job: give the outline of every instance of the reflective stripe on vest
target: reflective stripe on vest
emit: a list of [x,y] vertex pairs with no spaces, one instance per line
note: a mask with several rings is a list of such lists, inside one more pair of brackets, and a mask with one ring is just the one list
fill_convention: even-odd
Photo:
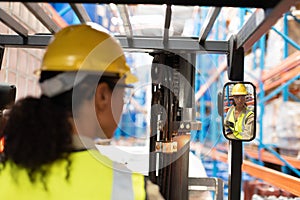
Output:
[[124,166],[120,164],[114,162],[113,165],[113,182],[112,195],[111,199],[114,200],[118,200],[122,199],[126,200],[126,199],[130,200],[134,199],[134,192],[132,186],[133,186],[132,181],[132,175],[130,171]]
[[245,128],[245,121],[247,117],[251,114],[252,114],[252,111],[250,109],[246,108],[246,113],[241,113],[238,118],[237,121],[235,121],[234,116],[235,107],[231,107],[226,117],[227,120],[234,123],[234,128],[230,128],[233,132],[236,138],[241,139],[242,139],[243,136],[240,134],[244,132]]

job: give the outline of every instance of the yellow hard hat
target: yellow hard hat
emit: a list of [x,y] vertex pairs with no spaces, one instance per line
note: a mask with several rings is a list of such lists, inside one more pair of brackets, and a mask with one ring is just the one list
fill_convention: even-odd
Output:
[[234,95],[247,95],[248,93],[246,88],[244,84],[239,83],[237,84],[236,84],[233,86],[231,94]]
[[88,25],[72,25],[64,28],[55,34],[53,39],[48,46],[42,61],[41,71],[77,71],[100,72],[113,74],[117,74],[119,77],[126,76],[126,83],[133,83],[137,81],[137,79],[130,71],[130,69],[126,61],[122,48],[116,39],[104,32],[95,29]]

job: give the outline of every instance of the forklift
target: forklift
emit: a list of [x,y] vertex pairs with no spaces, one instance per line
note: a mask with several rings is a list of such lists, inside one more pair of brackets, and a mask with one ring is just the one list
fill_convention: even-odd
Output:
[[[190,144],[190,131],[201,129],[201,122],[195,120],[195,67],[197,54],[225,54],[227,58],[227,70],[228,78],[231,82],[227,83],[218,95],[218,112],[222,118],[223,126],[226,113],[224,109],[231,97],[230,90],[235,84],[240,83],[247,85],[252,92],[254,122],[256,118],[256,100],[255,87],[250,83],[244,81],[244,55],[262,35],[266,33],[277,20],[295,4],[297,0],[266,0],[240,1],[228,0],[222,1],[218,0],[188,1],[181,0],[161,1],[126,0],[98,1],[94,0],[82,1],[69,1],[68,1],[82,24],[86,22],[86,13],[79,3],[114,3],[118,5],[135,4],[154,4],[159,5],[166,4],[166,12],[163,36],[159,37],[134,36],[131,29],[128,11],[125,6],[121,16],[125,26],[125,35],[116,36],[125,50],[134,50],[149,53],[153,58],[151,70],[152,88],[149,157],[149,172],[148,176],[151,181],[159,185],[161,193],[165,199],[176,200],[184,200],[189,199],[189,191],[193,190],[194,186],[204,186],[214,192],[214,199],[223,199],[223,181],[219,178],[188,178]],[[211,7],[198,37],[170,37],[169,32],[172,16],[172,5],[195,6],[207,6]],[[222,41],[207,40],[209,33],[212,29],[215,21],[223,7],[240,7],[261,8],[254,12],[238,33],[232,35],[228,40]],[[25,28],[13,18],[1,9],[0,18],[2,22],[18,34],[11,35],[0,35],[0,47],[1,62],[6,47],[44,48],[50,40],[51,35],[35,34],[30,36]],[[250,138],[245,139],[241,138],[237,139],[228,138],[225,133],[225,128],[223,128],[224,137],[228,140],[229,145],[228,154],[229,172],[228,177],[229,195],[228,199],[237,200],[241,199],[241,177],[243,158],[243,142],[249,142],[255,138],[255,123]],[[60,29],[48,19],[45,11],[35,2],[21,2],[53,33]],[[60,1],[47,1],[51,3]]]

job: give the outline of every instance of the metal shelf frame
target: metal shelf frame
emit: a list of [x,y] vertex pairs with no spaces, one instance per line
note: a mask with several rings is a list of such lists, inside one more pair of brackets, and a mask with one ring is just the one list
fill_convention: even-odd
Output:
[[[295,81],[300,79],[300,74],[291,72],[288,80],[282,80],[280,84],[272,92],[265,96],[265,90],[266,88],[264,82],[267,80],[263,78],[263,73],[264,68],[265,48],[265,43],[266,37],[264,36],[259,39],[258,46],[261,50],[260,67],[261,71],[261,75],[259,81],[258,79],[259,85],[259,95],[258,93],[259,98],[258,105],[260,109],[260,117],[259,115],[260,128],[259,132],[260,138],[258,141],[259,145],[258,147],[259,157],[259,164],[263,165],[260,152],[265,149],[272,153],[276,158],[280,160],[284,163],[282,171],[287,171],[286,168],[290,169],[292,171],[296,174],[300,175],[299,170],[285,160],[276,152],[270,147],[264,144],[263,137],[263,122],[264,110],[266,102],[270,100],[282,92],[282,97],[284,101],[287,101],[290,96],[293,98],[293,96],[288,92],[288,88],[290,84],[291,84]],[[277,30],[272,25],[271,30],[276,32],[277,34],[281,36],[284,41],[284,46],[283,57],[284,59],[288,58],[288,45],[292,46],[298,50],[300,50],[300,45],[293,41],[288,35],[288,30],[287,15],[290,13],[285,13],[283,19],[284,20],[283,27],[283,33]],[[294,98],[295,100],[300,101],[295,96]]]

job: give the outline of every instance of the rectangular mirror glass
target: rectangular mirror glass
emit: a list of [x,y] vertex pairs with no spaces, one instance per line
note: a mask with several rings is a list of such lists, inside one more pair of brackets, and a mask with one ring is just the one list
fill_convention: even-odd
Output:
[[256,134],[256,92],[255,87],[252,83],[248,82],[229,82],[224,85],[222,95],[223,93],[223,108],[222,110],[223,112],[222,116],[223,132],[226,139],[233,140],[250,141],[254,139]]

